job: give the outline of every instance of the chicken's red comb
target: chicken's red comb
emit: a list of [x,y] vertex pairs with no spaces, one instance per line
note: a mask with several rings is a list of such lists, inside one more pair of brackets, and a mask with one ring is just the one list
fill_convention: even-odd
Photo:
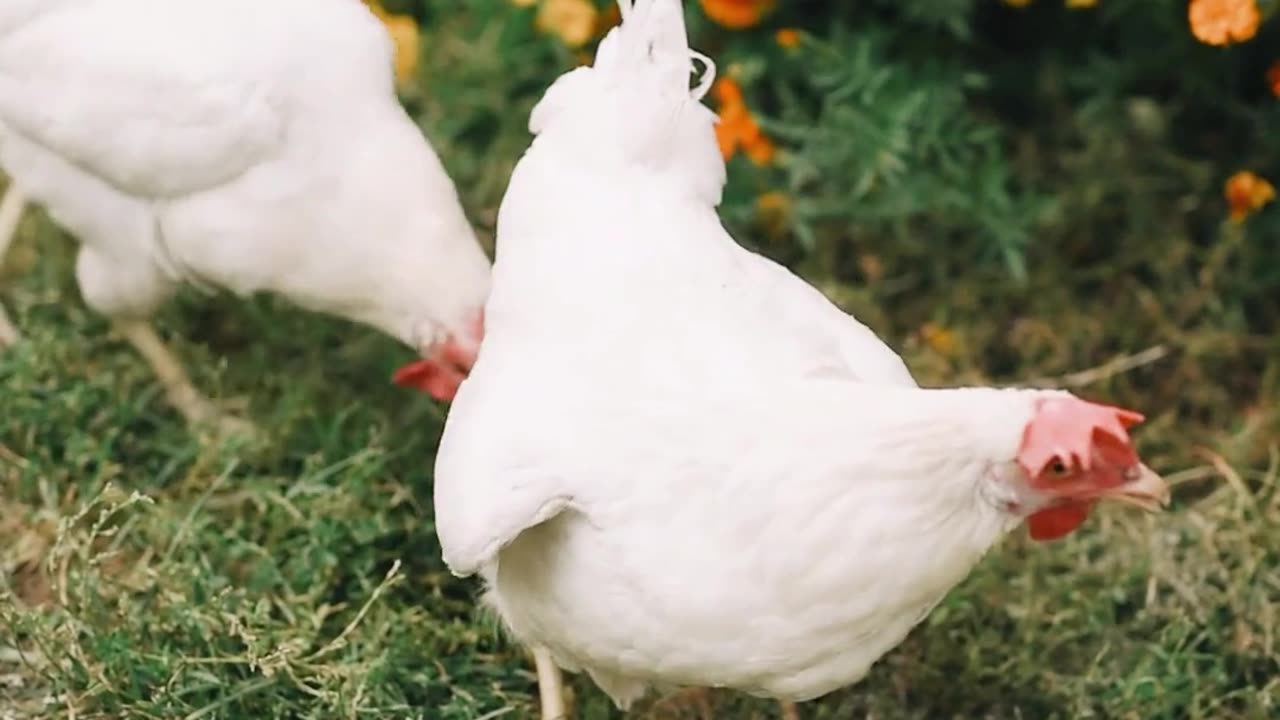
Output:
[[1096,432],[1109,436],[1116,442],[1106,444],[1115,447],[1108,454],[1120,453],[1121,457],[1116,458],[1126,465],[1136,464],[1139,458],[1131,445],[1127,429],[1144,420],[1144,416],[1134,411],[1082,400],[1073,396],[1042,398],[1036,402],[1035,414],[1024,430],[1018,461],[1032,477],[1037,476],[1056,459],[1067,465],[1076,465],[1086,471],[1090,469],[1094,455],[1094,439]]

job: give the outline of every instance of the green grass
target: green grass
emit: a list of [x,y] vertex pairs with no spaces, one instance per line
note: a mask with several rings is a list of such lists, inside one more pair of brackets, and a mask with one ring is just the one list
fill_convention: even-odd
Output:
[[[7,263],[3,299],[28,341],[0,355],[0,718],[432,718],[441,720],[536,717],[536,687],[526,656],[475,610],[476,584],[451,578],[440,561],[431,512],[431,466],[445,408],[390,385],[390,372],[409,355],[387,338],[263,298],[250,303],[186,293],[157,320],[202,389],[238,408],[268,433],[262,449],[213,448],[197,443],[166,404],[142,361],[82,306],[70,267],[74,244],[33,215]],[[1020,532],[999,547],[864,683],[801,707],[806,718],[1269,718],[1280,714],[1280,214],[1273,208],[1244,226],[1220,225],[1219,170],[1172,158],[1163,138],[1072,121],[1019,139],[1018,177],[1054,199],[1026,250],[1026,283],[1013,282],[999,257],[914,221],[899,223],[894,239],[853,230],[797,243],[756,220],[751,202],[763,188],[755,172],[737,160],[726,212],[741,240],[795,264],[836,301],[868,322],[905,357],[924,384],[1066,382],[1087,397],[1135,407],[1149,415],[1136,434],[1146,460],[1176,485],[1172,511],[1157,518],[1106,508],[1078,534],[1052,545],[1030,543]],[[526,15],[494,19],[502,2],[435,18],[426,40],[428,82],[406,99],[432,135],[485,236],[512,166],[527,140],[522,126],[547,77],[572,62],[569,53],[533,36]],[[773,704],[717,691],[719,718],[777,716]],[[582,719],[621,717],[585,679],[572,681]],[[1158,347],[1137,368],[1071,374]],[[671,708],[648,702],[634,716],[678,717]],[[927,322],[949,334],[949,342],[926,341]]]
[[[439,561],[430,508],[430,469],[442,411],[427,399],[390,387],[387,377],[406,352],[372,333],[265,301],[241,303],[184,296],[160,320],[202,387],[223,398],[246,398],[245,412],[270,432],[271,447],[250,453],[202,448],[164,403],[141,361],[80,304],[69,282],[69,241],[31,221],[24,240],[39,242],[40,259],[7,295],[28,340],[0,358],[4,397],[0,448],[0,673],[15,717],[41,717],[75,708],[77,718],[392,717],[465,718],[530,716],[535,687],[523,654],[473,609],[474,584],[451,579]],[[1102,348],[1139,348],[1162,342],[1171,353],[1153,364],[1103,379],[1080,392],[1138,407],[1151,415],[1137,437],[1150,462],[1178,483],[1174,510],[1158,519],[1106,510],[1068,542],[1035,546],[1019,535],[996,550],[864,684],[805,707],[809,717],[1117,717],[1156,718],[1274,717],[1280,686],[1276,636],[1280,629],[1280,514],[1276,340],[1230,327],[1231,308],[1201,309],[1206,318],[1173,334],[1158,318],[1184,305],[1186,296],[1120,280],[1106,297],[1064,287],[1053,276],[1029,290],[976,282],[885,307],[886,315],[906,315],[935,302],[959,338],[950,356],[890,330],[890,338],[926,382],[1024,380],[1078,368],[1077,358],[1108,359]],[[588,682],[574,683],[584,718],[617,717]],[[718,694],[728,717],[771,717],[771,704]],[[1011,352],[1010,372],[988,379],[981,366]],[[1019,319],[1001,331],[990,310]]]

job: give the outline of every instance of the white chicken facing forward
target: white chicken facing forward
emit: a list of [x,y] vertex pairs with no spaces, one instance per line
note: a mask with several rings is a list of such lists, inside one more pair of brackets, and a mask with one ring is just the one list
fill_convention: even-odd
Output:
[[[393,85],[392,45],[385,29],[363,4],[349,0],[6,0],[0,11],[0,166],[12,179],[0,211],[0,256],[8,245],[27,197],[81,241],[75,272],[88,305],[108,316],[155,370],[172,404],[191,422],[238,426],[193,387],[182,367],[146,320],[181,282],[248,295],[261,291],[280,295],[305,308],[363,323],[389,334],[423,355],[395,379],[448,400],[472,363],[483,332],[482,313],[491,267],[460,207],[455,187],[432,148],[398,102]],[[18,339],[7,318],[0,318],[0,344]]]
[[[921,389],[884,342],[787,271],[734,243],[715,214],[725,176],[709,111],[699,103],[714,71],[710,61],[690,51],[678,0],[622,1],[622,23],[602,41],[595,64],[566,73],[549,89],[529,120],[535,140],[517,167],[501,208],[484,346],[448,417],[436,464],[435,513],[444,560],[457,576],[481,575],[489,603],[517,638],[535,649],[545,719],[565,716],[557,667],[585,672],[623,709],[654,687],[725,687],[785,701],[805,701],[860,680],[880,656],[899,643],[1005,533],[1026,522],[1034,539],[1060,538],[1082,524],[1097,501],[1112,499],[1155,511],[1168,500],[1165,483],[1140,462],[1127,433],[1140,415],[1082,400],[1066,392],[985,388]],[[692,60],[702,69],[690,91]]]

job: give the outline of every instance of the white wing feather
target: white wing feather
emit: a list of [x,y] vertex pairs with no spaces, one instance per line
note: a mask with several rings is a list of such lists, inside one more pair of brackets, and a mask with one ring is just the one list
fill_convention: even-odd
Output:
[[121,12],[119,3],[79,3],[45,13],[0,37],[0,124],[119,189],[136,196],[160,198],[197,192],[232,180],[280,146],[286,125],[265,85],[250,74],[236,72],[237,62],[227,62],[225,43],[202,42],[196,5],[179,0],[172,5],[156,4],[151,12],[178,15],[178,19],[153,17],[154,28],[181,27],[186,13],[193,32],[179,36],[127,26],[138,19],[138,13]]
[[751,278],[766,291],[771,290],[778,303],[778,312],[793,323],[803,322],[818,332],[809,332],[815,342],[835,343],[830,353],[839,359],[848,378],[870,383],[907,387],[918,386],[902,358],[867,326],[835,305],[822,293],[786,268],[767,258],[743,249],[754,260],[748,265]]
[[[534,399],[511,406],[510,390],[520,394],[519,388],[496,389],[493,383],[473,383],[464,381],[448,416],[435,462],[433,504],[443,559],[453,574],[463,578],[481,571],[495,559],[499,551],[526,530],[557,515],[574,504],[576,498],[559,473],[549,472],[543,459],[549,452],[561,457],[566,454],[534,439],[533,434],[507,431],[538,422],[535,410],[542,405]],[[504,374],[488,361],[490,377]],[[483,354],[473,369],[473,374],[487,363]]]

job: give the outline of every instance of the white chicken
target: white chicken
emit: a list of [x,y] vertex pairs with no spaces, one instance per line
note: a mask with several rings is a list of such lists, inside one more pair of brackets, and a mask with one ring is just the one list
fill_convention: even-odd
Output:
[[[350,0],[8,0],[0,10],[0,165],[12,179],[0,213],[0,256],[10,242],[25,198],[43,205],[54,220],[78,237],[77,279],[87,304],[110,317],[154,369],[175,407],[192,423],[229,421],[193,385],[146,319],[183,282],[237,294],[276,293],[307,309],[367,324],[396,338],[424,357],[397,374],[397,380],[448,400],[471,365],[481,338],[483,305],[490,279],[490,264],[465,217],[454,186],[430,145],[398,103],[393,82],[392,45],[385,29],[363,4]],[[10,343],[17,335],[5,318],[0,325]]]
[[[733,242],[714,213],[725,174],[713,135],[714,116],[698,103],[714,70],[709,60],[689,51],[679,0],[621,0],[623,23],[602,42],[594,65],[565,74],[550,88],[529,121],[536,139],[517,167],[501,207],[485,343],[449,414],[436,463],[435,512],[444,561],[458,576],[481,575],[488,589],[486,599],[517,638],[536,649],[545,718],[563,717],[556,666],[586,673],[623,709],[653,686],[719,686],[793,702],[811,699],[861,679],[877,659],[900,641],[1006,532],[1026,521],[1035,539],[1059,537],[1079,526],[1099,499],[1115,499],[1155,511],[1167,498],[1167,486],[1138,460],[1126,430],[1142,416],[1055,391],[918,388],[892,350],[794,276]],[[690,57],[703,65],[699,84],[689,91]]]

